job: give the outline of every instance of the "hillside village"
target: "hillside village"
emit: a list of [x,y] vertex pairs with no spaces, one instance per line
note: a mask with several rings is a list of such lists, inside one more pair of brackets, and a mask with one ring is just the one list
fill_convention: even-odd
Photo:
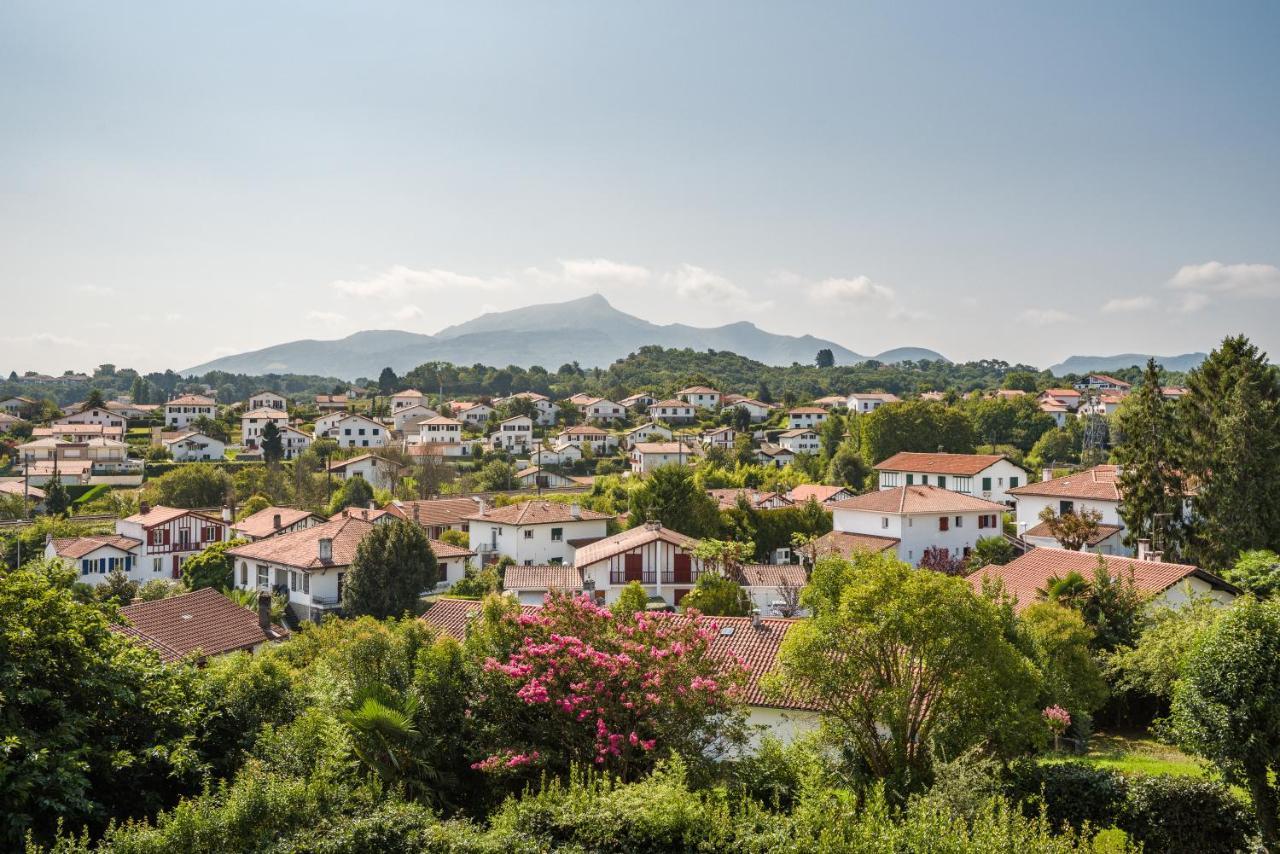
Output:
[[[1269,419],[1280,393],[1273,373],[1243,339],[1228,339],[1200,370],[1172,376],[1156,367],[1061,378],[999,367],[989,388],[898,391],[860,389],[775,400],[769,391],[702,375],[559,397],[529,389],[461,397],[384,371],[378,382],[345,384],[322,393],[289,392],[287,378],[266,378],[239,399],[223,399],[217,387],[187,379],[156,403],[92,389],[85,399],[62,404],[28,393],[1,399],[0,534],[5,564],[66,572],[77,597],[119,607],[110,629],[170,667],[299,643],[337,622],[410,613],[427,629],[466,643],[473,628],[494,620],[538,621],[571,608],[671,617],[706,641],[707,674],[741,670],[736,695],[749,744],[799,745],[817,733],[831,702],[798,686],[779,694],[777,674],[803,671],[795,651],[823,612],[819,592],[837,567],[862,567],[873,575],[898,567],[939,580],[961,579],[965,597],[997,597],[1014,621],[1033,619],[1048,602],[1093,602],[1104,584],[1119,584],[1145,614],[1226,608],[1259,590],[1236,558],[1280,544],[1274,521],[1231,527],[1206,500],[1221,500],[1208,473],[1232,471],[1236,460],[1169,466],[1177,436],[1161,427],[1206,411],[1236,413],[1241,402],[1215,396],[1223,376],[1269,375]],[[1073,720],[1131,715],[1068,692],[1059,697]],[[132,374],[131,386],[145,392],[148,381]],[[1090,732],[1071,730],[1084,746]]]

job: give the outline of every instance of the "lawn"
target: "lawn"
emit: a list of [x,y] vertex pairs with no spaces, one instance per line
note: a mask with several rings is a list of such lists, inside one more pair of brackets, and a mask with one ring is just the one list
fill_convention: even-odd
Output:
[[1059,761],[1076,760],[1125,773],[1204,777],[1210,774],[1209,766],[1202,761],[1187,755],[1176,748],[1156,741],[1144,732],[1131,733],[1096,733],[1091,740],[1088,752],[1084,755],[1056,754],[1046,761]]

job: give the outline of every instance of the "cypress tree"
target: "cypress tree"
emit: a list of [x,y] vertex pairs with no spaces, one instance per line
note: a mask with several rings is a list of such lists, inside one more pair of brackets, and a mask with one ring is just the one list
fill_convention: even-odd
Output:
[[1115,461],[1122,466],[1120,489],[1123,498],[1120,513],[1125,525],[1125,543],[1133,548],[1141,537],[1148,539],[1171,559],[1181,553],[1184,537],[1183,499],[1185,488],[1175,407],[1162,393],[1159,371],[1154,359],[1149,359],[1144,373],[1142,384],[1122,406],[1117,416],[1117,427],[1122,439],[1115,449]]

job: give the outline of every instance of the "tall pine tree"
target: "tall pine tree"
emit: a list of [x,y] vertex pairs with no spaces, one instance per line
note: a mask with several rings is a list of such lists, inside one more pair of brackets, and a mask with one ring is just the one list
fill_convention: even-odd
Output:
[[1163,396],[1156,360],[1150,359],[1146,367],[1142,384],[1124,404],[1117,415],[1117,426],[1121,439],[1114,452],[1115,461],[1121,466],[1120,489],[1124,499],[1120,511],[1125,527],[1125,543],[1133,548],[1141,538],[1148,539],[1170,559],[1181,554],[1184,538],[1183,498],[1185,490],[1180,453],[1182,447],[1174,404]]
[[1192,529],[1187,554],[1202,567],[1221,569],[1232,564],[1241,550],[1280,547],[1280,376],[1261,351],[1244,336],[1228,337],[1188,378],[1189,393],[1181,400],[1180,413],[1186,435],[1185,468],[1190,485],[1194,488]]

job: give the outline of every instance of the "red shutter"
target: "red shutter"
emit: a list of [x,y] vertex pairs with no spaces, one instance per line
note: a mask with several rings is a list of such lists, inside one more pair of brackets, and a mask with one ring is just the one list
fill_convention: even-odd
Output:
[[637,581],[641,581],[643,573],[643,557],[638,552],[624,555],[624,579],[626,582]]
[[673,565],[674,571],[674,583],[691,583],[691,559],[689,554],[685,553],[679,553],[674,555]]
[[939,518],[939,531],[945,531],[949,530],[949,517],[944,516]]

